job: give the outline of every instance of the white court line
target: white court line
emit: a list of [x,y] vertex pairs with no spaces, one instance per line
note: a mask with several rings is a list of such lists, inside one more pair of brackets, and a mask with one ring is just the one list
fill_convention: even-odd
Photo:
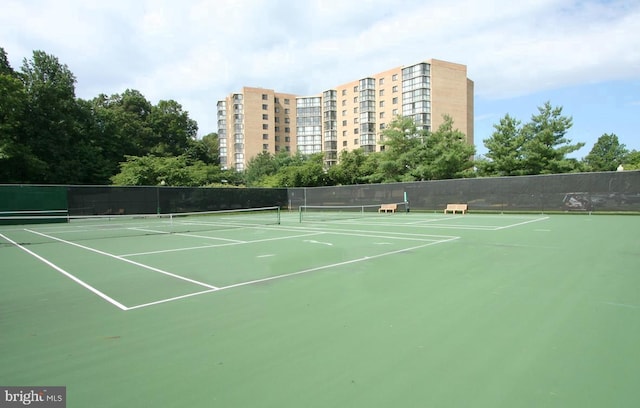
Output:
[[129,309],[119,302],[109,296],[83,281],[59,267],[45,258],[24,247],[16,242],[10,239],[2,234],[0,234],[0,238],[1,237],[17,247],[31,255],[67,277],[82,286],[100,297],[108,302],[125,311]]
[[[418,224],[400,223],[387,223],[383,224],[379,223],[374,223],[352,222],[351,224],[362,226],[375,226],[379,227],[383,226],[402,227],[407,227],[408,224],[415,228],[446,229],[474,230],[492,231],[497,229],[497,226],[468,225],[450,225],[426,224],[422,225]],[[334,224],[338,224],[347,225],[346,221],[341,223],[331,223]],[[422,235],[420,234],[412,234],[415,235]],[[402,234],[405,235],[410,235],[408,234]]]
[[[371,233],[379,231],[333,229],[306,227],[273,228],[265,227],[255,227],[259,229],[286,231],[312,231],[321,230],[316,232],[312,232],[305,234],[249,241],[238,243],[215,244],[153,251],[123,254],[118,255],[122,257],[130,257],[183,251],[222,247],[234,245],[258,243],[272,241],[326,234],[380,238],[396,240],[425,241],[433,242],[443,238],[446,239],[452,238],[451,236],[416,234],[384,231],[384,235],[374,235]],[[355,231],[353,233],[343,231]]]
[[612,306],[622,307],[627,308],[636,309],[640,309],[640,305],[638,305],[623,303],[614,302],[602,301],[601,303]]
[[174,301],[191,297],[208,293],[212,293],[220,289],[211,289],[202,291],[174,297],[138,305],[127,308],[127,311],[146,307]]
[[[130,257],[146,255],[165,253],[182,251],[203,249],[210,248],[215,248],[229,246],[233,245],[248,244],[280,240],[302,237],[320,235],[324,233],[320,232],[315,232],[313,233],[305,234],[282,237],[261,239],[262,240],[247,241],[235,242],[231,243],[219,244],[206,245],[190,247],[169,249],[136,253],[125,254],[119,255],[122,257]],[[192,237],[208,238],[204,236],[202,237],[195,235]]]
[[496,228],[496,230],[500,230],[510,228],[527,224],[535,222],[543,221],[548,219],[551,218],[547,216],[547,217],[538,218],[522,222],[509,225]]
[[172,273],[147,265],[127,259],[117,255],[112,254],[89,247],[55,237],[35,231],[27,229],[25,231],[39,235],[51,239],[70,245],[116,259],[128,263],[153,271],[159,273],[192,283],[212,289],[218,289],[217,287]]
[[448,239],[439,241],[431,242],[425,244],[375,255],[363,257],[347,261],[311,268],[295,272],[263,278],[234,284],[218,288],[217,290],[209,290],[176,297],[129,307],[128,310],[138,309],[163,303],[165,303],[198,295],[208,293],[245,286],[286,278],[292,277],[322,270],[351,264],[370,260],[399,253],[405,252],[452,241],[461,237],[451,237]]

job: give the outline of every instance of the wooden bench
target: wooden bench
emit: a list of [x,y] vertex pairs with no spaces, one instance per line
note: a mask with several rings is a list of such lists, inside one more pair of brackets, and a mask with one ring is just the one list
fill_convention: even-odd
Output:
[[449,212],[451,212],[454,214],[459,211],[463,214],[465,214],[466,213],[468,209],[468,205],[466,204],[447,204],[447,206],[444,211],[445,214]]
[[378,211],[379,213],[383,212],[387,213],[388,212],[392,212],[392,213],[397,211],[397,204],[382,204],[379,209]]

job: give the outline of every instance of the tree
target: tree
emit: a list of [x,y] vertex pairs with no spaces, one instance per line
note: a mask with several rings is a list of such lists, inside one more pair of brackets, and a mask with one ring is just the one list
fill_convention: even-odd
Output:
[[375,172],[369,177],[373,180],[378,180],[381,182],[411,181],[411,175],[408,180],[406,176],[411,168],[416,164],[416,157],[417,149],[425,140],[427,132],[422,130],[418,130],[414,120],[410,117],[398,116],[388,124],[388,126],[382,131],[380,143],[385,145],[384,151],[379,158],[379,165]]
[[366,179],[367,175],[364,165],[368,157],[374,154],[373,153],[365,154],[362,149],[354,149],[356,150],[349,151],[345,150],[340,153],[340,158],[339,163],[329,168],[327,174],[331,183],[337,185],[350,185],[363,183],[367,181]]
[[277,173],[279,169],[279,166],[272,154],[266,151],[263,151],[249,160],[245,171],[245,179],[248,186],[260,186],[264,182],[266,178]]
[[160,100],[157,105],[151,107],[151,112],[148,119],[149,125],[152,131],[152,136],[148,147],[151,152],[159,156],[177,156],[186,153],[191,143],[196,140],[198,127],[196,122],[189,118],[188,112],[183,111],[182,106],[174,100]]
[[299,154],[293,157],[303,158],[301,162],[283,167],[276,175],[276,186],[281,187],[314,187],[327,185],[327,177],[323,167],[324,157],[324,153],[318,153],[307,156],[303,156]]
[[23,129],[27,120],[26,111],[28,104],[26,90],[20,76],[10,65],[4,49],[0,47],[0,171],[0,183],[9,183],[25,181],[28,177],[26,173],[27,169],[41,168],[45,165],[37,158],[25,143]]
[[187,155],[194,160],[200,160],[206,164],[219,165],[220,161],[219,146],[219,141],[217,133],[211,133],[204,136],[200,139],[192,140],[187,150]]
[[444,120],[436,132],[431,133],[426,139],[426,143],[418,147],[419,154],[417,155],[420,159],[412,168],[410,172],[415,179],[422,180],[448,179],[474,176],[473,168],[474,164],[472,158],[475,153],[475,147],[466,142],[466,135],[454,127],[453,120],[449,115],[444,115]]
[[84,134],[83,129],[79,128],[77,120],[81,112],[75,98],[75,78],[67,66],[60,63],[57,58],[42,51],[34,51],[31,60],[24,60],[21,71],[21,75],[27,95],[27,114],[29,119],[22,127],[24,138],[21,142],[36,159],[25,163],[22,170],[23,182],[58,183],[81,183],[84,179],[80,174],[82,157],[90,157],[96,150],[83,140]]
[[506,176],[521,175],[524,171],[523,148],[525,141],[520,121],[507,114],[500,120],[499,124],[494,125],[495,130],[491,137],[483,141],[488,151],[486,155],[487,160],[479,160],[477,163],[480,173],[489,175]]
[[523,127],[522,132],[524,138],[523,153],[523,174],[548,174],[569,172],[575,170],[578,161],[567,159],[566,155],[583,147],[585,143],[570,144],[570,140],[565,137],[568,130],[572,125],[572,117],[562,116],[562,107],[552,107],[549,101],[542,106],[538,108],[540,114],[532,116],[531,121]]
[[149,185],[194,186],[192,187],[202,186],[221,181],[221,173],[218,167],[207,165],[200,161],[192,161],[186,155],[182,155],[173,157],[159,157],[151,155],[144,156],[127,156],[126,161],[120,164],[121,172],[112,177],[112,181],[114,185],[140,186]]
[[620,144],[618,138],[615,134],[604,134],[598,138],[589,154],[583,159],[589,170],[594,171],[613,171],[626,160],[624,159],[629,153],[624,144]]
[[626,154],[624,159],[623,162],[623,168],[626,170],[640,170],[640,151],[632,150],[632,151]]

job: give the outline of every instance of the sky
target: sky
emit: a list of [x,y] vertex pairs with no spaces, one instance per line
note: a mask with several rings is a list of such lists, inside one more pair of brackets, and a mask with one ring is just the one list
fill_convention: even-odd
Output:
[[56,57],[76,75],[76,97],[86,99],[123,92],[128,89],[137,89],[152,103],[171,99],[177,101],[199,125],[199,137],[216,131],[216,102],[248,85],[301,95],[311,95],[392,68],[410,65],[433,58],[466,65],[468,77],[475,82],[475,143],[478,155],[487,153],[482,140],[490,138],[495,126],[507,113],[526,124],[545,102],[562,108],[562,114],[574,120],[567,136],[571,143],[586,143],[571,157],[583,158],[602,134],[615,134],[628,149],[640,149],[640,0],[326,0],[3,0],[0,15],[0,45],[7,53],[12,67],[17,71],[36,49]]

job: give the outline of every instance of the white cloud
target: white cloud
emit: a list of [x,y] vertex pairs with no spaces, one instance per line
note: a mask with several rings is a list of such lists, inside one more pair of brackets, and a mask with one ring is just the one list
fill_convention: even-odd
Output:
[[173,99],[182,104],[199,123],[202,133],[215,131],[215,101],[245,86],[257,86],[301,94],[313,94],[372,73],[433,58],[448,60],[467,65],[469,76],[475,83],[476,96],[487,98],[506,98],[564,86],[640,77],[640,3],[636,1],[521,0],[461,1],[431,0],[364,0],[356,2],[340,0],[184,0],[180,2],[165,0],[90,2],[80,0],[36,1],[5,0],[0,18],[0,40],[15,68],[37,48],[54,55],[70,67],[78,79],[78,97],[90,98],[100,93],[119,93],[128,88],[139,89],[149,100]]

